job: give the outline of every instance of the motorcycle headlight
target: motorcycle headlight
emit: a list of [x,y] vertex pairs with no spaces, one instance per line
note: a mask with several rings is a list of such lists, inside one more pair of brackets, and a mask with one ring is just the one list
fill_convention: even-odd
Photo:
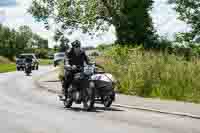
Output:
[[93,74],[95,69],[93,66],[87,66],[85,67],[84,68],[84,74],[89,75]]

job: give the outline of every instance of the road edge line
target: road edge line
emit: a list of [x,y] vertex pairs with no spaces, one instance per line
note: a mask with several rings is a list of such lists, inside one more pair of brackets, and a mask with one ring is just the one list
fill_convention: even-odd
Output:
[[193,115],[188,113],[174,112],[159,110],[150,108],[138,106],[133,106],[118,104],[113,104],[112,106],[125,108],[129,109],[133,109],[146,111],[159,113],[164,114],[174,115],[179,116],[192,118],[196,119],[200,119],[200,116],[196,115]]

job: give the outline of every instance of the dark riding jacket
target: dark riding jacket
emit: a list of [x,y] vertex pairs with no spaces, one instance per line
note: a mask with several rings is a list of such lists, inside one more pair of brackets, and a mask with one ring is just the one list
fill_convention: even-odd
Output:
[[87,64],[89,64],[89,59],[86,54],[85,51],[81,50],[81,52],[77,55],[72,48],[66,55],[67,60],[68,62],[67,63],[72,66],[73,65],[79,66],[83,67],[84,66],[84,62]]

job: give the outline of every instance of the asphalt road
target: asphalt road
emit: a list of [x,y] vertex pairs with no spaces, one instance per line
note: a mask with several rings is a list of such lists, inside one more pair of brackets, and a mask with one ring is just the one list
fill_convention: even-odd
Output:
[[82,106],[77,105],[73,105],[73,109],[65,109],[62,104],[58,99],[57,95],[47,92],[35,86],[34,81],[34,77],[46,73],[52,69],[51,67],[41,67],[39,71],[34,71],[32,76],[27,76],[22,72],[15,72],[3,74],[0,74],[0,131],[3,133],[79,133],[77,132],[86,133],[155,133],[200,133],[200,125],[199,127],[200,120],[183,117],[162,114],[142,111],[134,110],[130,110],[122,108],[117,108],[113,107],[110,109],[105,110],[101,105],[96,105],[97,107],[94,111],[90,112],[86,112],[82,110]]

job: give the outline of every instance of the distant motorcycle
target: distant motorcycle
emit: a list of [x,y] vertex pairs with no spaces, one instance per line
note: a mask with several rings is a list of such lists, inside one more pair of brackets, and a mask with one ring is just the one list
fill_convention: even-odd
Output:
[[29,74],[32,73],[32,60],[28,59],[26,59],[25,62],[25,67],[24,71],[27,76],[31,75]]
[[[114,87],[116,82],[112,75],[103,71],[101,71],[101,72],[97,70],[97,66],[95,64],[89,65],[88,65],[84,67],[80,73],[76,73],[74,76],[74,79],[72,83],[68,89],[67,88],[68,91],[65,99],[60,98],[64,103],[65,107],[70,108],[72,105],[73,101],[80,104],[82,100],[85,109],[88,110],[92,109],[94,107],[94,103],[98,101],[101,101],[102,105],[103,103],[105,107],[110,107],[112,103],[115,99],[115,94]],[[67,67],[65,67],[65,74],[67,74],[67,72],[72,71]]]

